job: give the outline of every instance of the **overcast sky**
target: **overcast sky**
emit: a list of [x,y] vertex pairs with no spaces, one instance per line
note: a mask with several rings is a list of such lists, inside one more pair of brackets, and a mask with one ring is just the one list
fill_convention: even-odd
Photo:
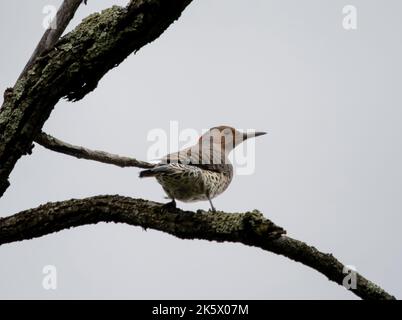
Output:
[[[179,20],[156,41],[142,49],[104,77],[96,90],[77,103],[59,102],[45,126],[44,131],[68,142],[145,160],[152,142],[147,140],[148,133],[155,129],[163,129],[169,134],[170,121],[178,121],[179,130],[190,128],[198,131],[221,124],[267,131],[269,135],[258,138],[255,145],[255,169],[252,175],[236,176],[228,190],[213,201],[217,209],[235,212],[259,209],[269,218],[286,229],[289,235],[333,254],[345,264],[353,265],[365,276],[398,297],[402,297],[402,232],[402,165],[402,121],[401,58],[402,3],[397,0],[375,1],[291,0],[194,0]],[[306,266],[268,252],[238,244],[180,240],[166,234],[125,225],[103,223],[64,231],[37,239],[0,246],[0,298],[141,298],[338,299],[355,299],[354,295]],[[21,158],[11,176],[11,186],[0,200],[0,217],[47,202],[105,194],[117,194],[166,202],[162,188],[153,179],[139,180],[137,168],[124,169],[54,153],[36,145],[32,156]],[[0,2],[0,90],[12,86],[42,34],[45,5],[59,5],[61,1],[45,0],[28,1],[4,0]],[[114,4],[124,5],[126,1],[89,1],[87,6],[80,7],[72,25],[77,25],[86,15]],[[342,9],[348,3],[357,7],[357,30],[344,30]],[[53,264],[57,270],[57,290],[44,290],[42,268]],[[178,203],[181,208],[192,210],[209,208],[207,201],[190,204]]]

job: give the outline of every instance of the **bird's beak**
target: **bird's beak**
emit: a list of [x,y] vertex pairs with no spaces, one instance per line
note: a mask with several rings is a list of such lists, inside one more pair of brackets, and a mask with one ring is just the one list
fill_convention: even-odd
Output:
[[252,132],[248,133],[244,133],[244,140],[251,138],[252,138],[260,136],[267,134],[267,132]]
[[254,137],[261,136],[267,134],[267,132],[255,132],[254,135]]

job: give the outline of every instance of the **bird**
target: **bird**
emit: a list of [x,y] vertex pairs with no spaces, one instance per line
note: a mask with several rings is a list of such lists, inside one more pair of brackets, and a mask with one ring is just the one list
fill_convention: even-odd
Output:
[[176,208],[176,200],[184,202],[209,201],[212,211],[217,212],[211,200],[222,193],[227,189],[231,182],[233,177],[233,166],[230,162],[228,157],[231,151],[247,139],[252,138],[266,134],[266,132],[251,132],[247,133],[241,132],[230,126],[222,125],[210,129],[201,136],[196,144],[180,151],[169,154],[159,160],[161,161],[150,169],[140,171],[139,178],[154,177],[164,190],[171,201],[165,205],[165,207]]

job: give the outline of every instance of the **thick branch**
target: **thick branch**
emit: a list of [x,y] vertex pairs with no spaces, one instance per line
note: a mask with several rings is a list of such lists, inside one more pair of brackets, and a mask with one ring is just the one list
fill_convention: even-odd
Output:
[[146,168],[150,168],[154,167],[154,164],[134,159],[135,158],[124,157],[117,155],[111,154],[107,152],[95,150],[91,150],[80,146],[75,146],[57,139],[47,134],[42,132],[36,137],[35,142],[36,142],[44,147],[53,151],[69,155],[77,158],[82,159],[92,160],[104,163],[111,164],[121,167],[131,167]]
[[59,39],[74,16],[76,11],[83,0],[64,0],[62,4],[57,12],[54,23],[52,23],[43,35],[29,60],[18,79],[19,80],[24,77],[29,69],[34,63],[38,57],[39,57],[45,52],[53,48],[56,43]]
[[21,156],[30,152],[34,138],[38,135],[56,103],[63,97],[67,97],[71,101],[82,99],[88,93],[95,89],[100,79],[111,69],[117,66],[130,54],[137,51],[144,46],[157,38],[177,19],[192,0],[131,0],[125,8],[114,6],[99,13],[93,14],[88,17],[73,31],[66,35],[57,42],[53,49],[39,58],[29,69],[26,75],[20,79],[12,89],[5,90],[3,106],[0,110],[0,195],[1,197],[9,185],[8,178],[15,164]]
[[[226,241],[246,244],[279,254],[306,265],[320,272],[333,281],[341,285],[345,276],[343,272],[345,266],[332,255],[323,253],[313,247],[284,235],[284,230],[265,218],[257,211],[243,213],[207,212],[200,211],[194,212],[183,211],[179,209],[166,209],[162,204],[144,200],[118,196],[98,196],[79,200],[72,200],[46,204],[34,209],[21,212],[6,218],[0,219],[0,244],[8,243],[38,237],[72,227],[101,222],[109,222],[124,223],[162,231],[183,239],[201,239],[222,242]],[[396,299],[376,285],[357,273],[357,288],[350,290],[363,299]]]

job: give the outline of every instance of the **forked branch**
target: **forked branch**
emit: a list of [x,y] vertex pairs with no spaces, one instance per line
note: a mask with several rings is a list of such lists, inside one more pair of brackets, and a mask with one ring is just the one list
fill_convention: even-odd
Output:
[[84,0],[64,0],[57,12],[54,20],[50,25],[43,35],[29,60],[23,70],[17,81],[24,77],[29,69],[40,56],[47,51],[53,48],[56,43],[59,39],[67,27],[69,23],[73,18],[78,8],[83,1]]

